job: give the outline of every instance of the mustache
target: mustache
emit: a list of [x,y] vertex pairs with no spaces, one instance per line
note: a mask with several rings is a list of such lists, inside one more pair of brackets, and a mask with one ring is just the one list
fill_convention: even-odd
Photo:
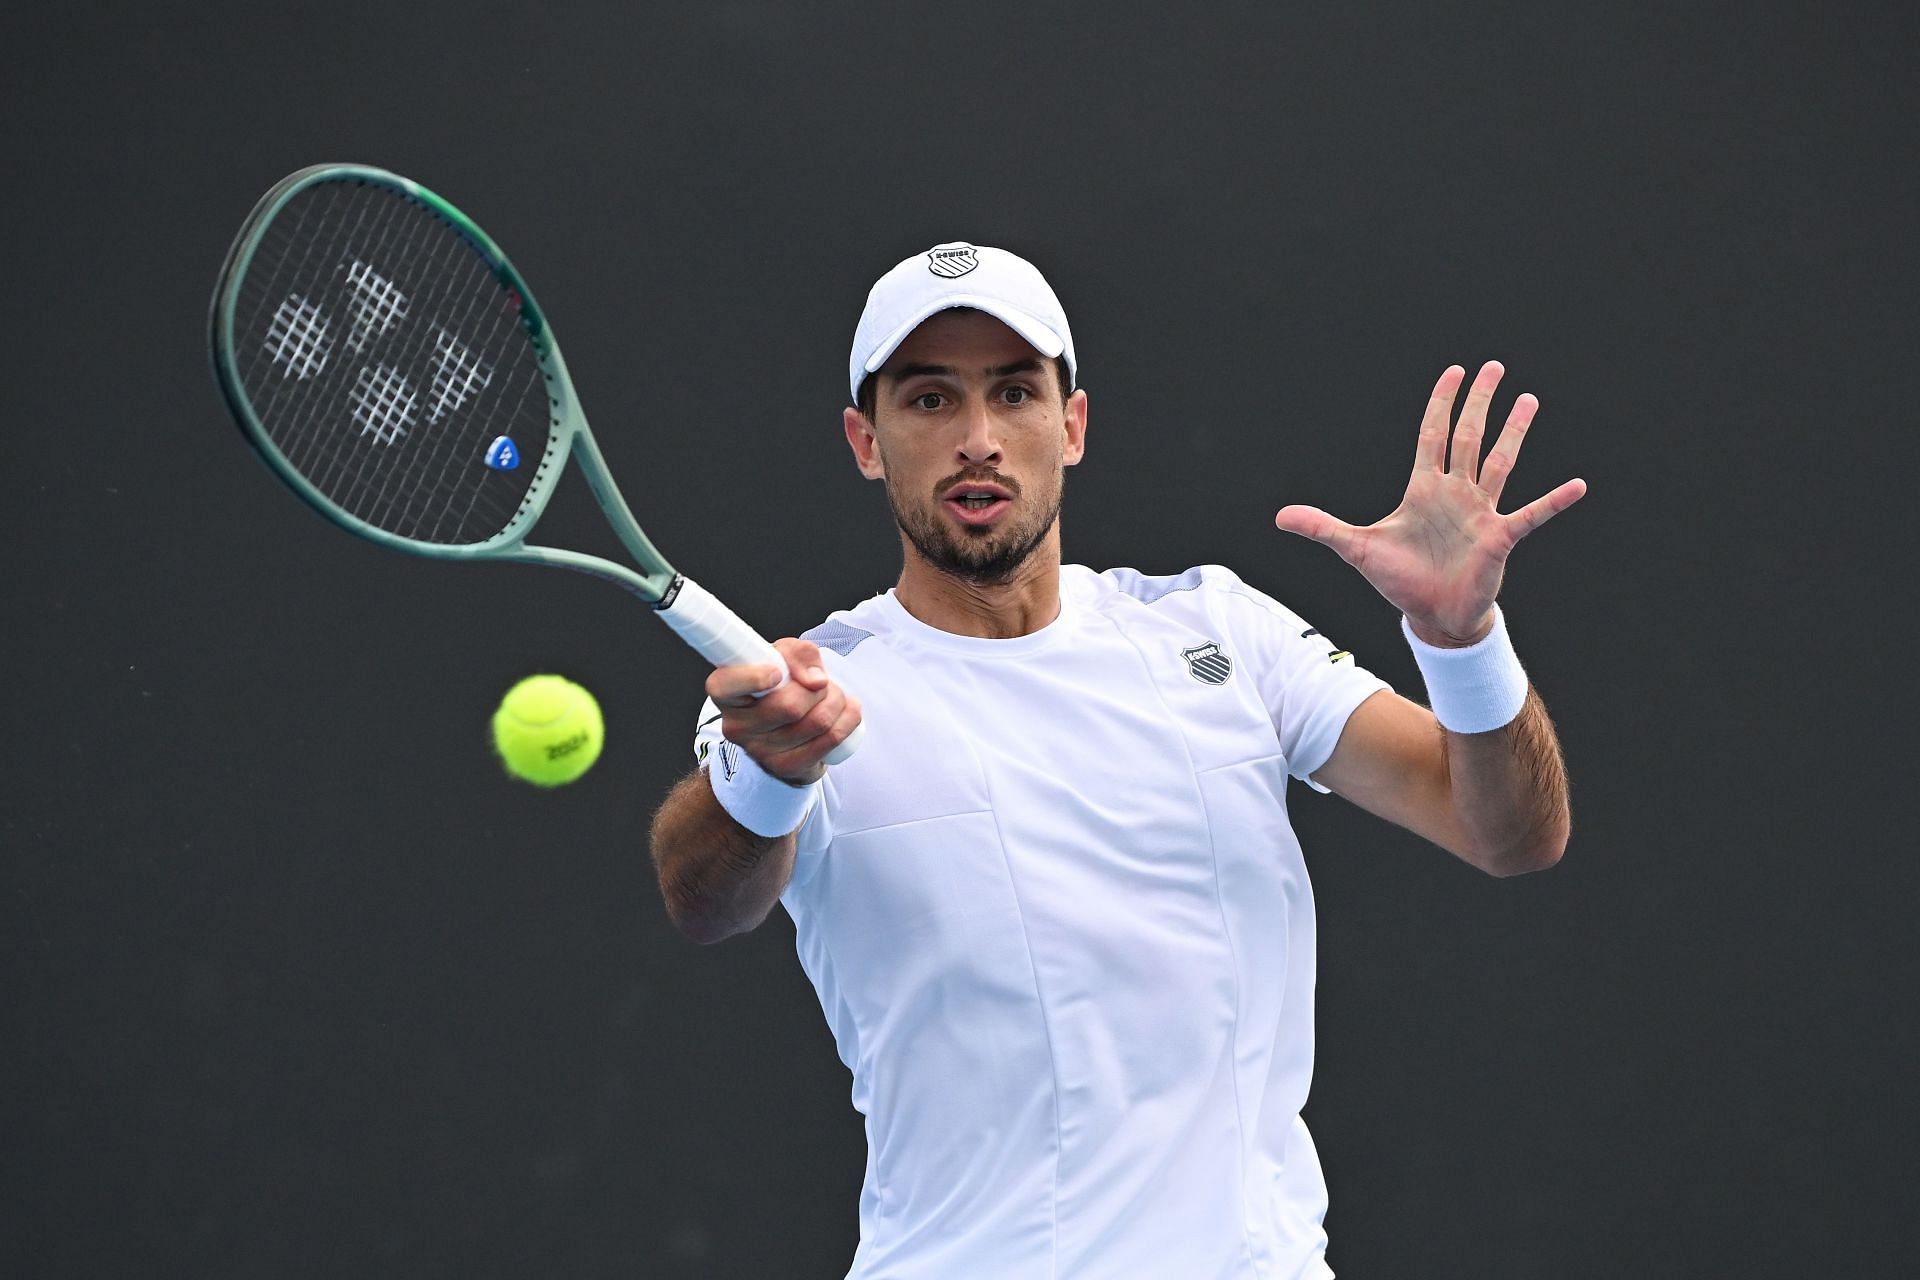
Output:
[[1009,494],[1016,498],[1022,495],[1021,485],[1014,477],[1003,475],[989,468],[969,468],[939,480],[932,489],[936,500],[956,485],[965,484],[993,484],[1005,489]]

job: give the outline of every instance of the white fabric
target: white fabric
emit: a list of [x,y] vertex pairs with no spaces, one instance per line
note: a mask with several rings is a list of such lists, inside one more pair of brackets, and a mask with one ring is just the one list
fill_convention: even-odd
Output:
[[973,308],[996,316],[1048,359],[1065,355],[1071,385],[1078,375],[1071,332],[1059,300],[1036,267],[1007,250],[955,241],[942,244],[903,260],[875,282],[855,331],[849,366],[851,395],[857,400],[865,377],[878,370],[913,330],[938,311],[954,308]]
[[827,773],[821,801],[799,833],[795,873],[781,900],[796,924],[798,950],[848,1068],[870,1143],[853,1280],[1062,1280],[1072,1277],[1196,1280],[1325,1278],[1324,1181],[1300,1115],[1312,1065],[1315,922],[1306,868],[1287,817],[1286,784],[1324,764],[1353,708],[1385,687],[1283,606],[1213,565],[1167,579],[1065,566],[1060,617],[1033,635],[998,642],[950,635],[918,623],[887,593],[837,615],[814,632],[832,677],[862,699],[869,749]]
[[1444,728],[1463,734],[1487,732],[1504,727],[1515,719],[1525,704],[1529,682],[1510,640],[1502,611],[1496,603],[1492,631],[1469,647],[1447,648],[1427,644],[1415,634],[1404,615],[1400,623],[1426,685],[1431,709]]
[[716,750],[709,749],[709,783],[719,803],[740,825],[763,837],[781,837],[797,830],[816,804],[820,790],[819,783],[797,788],[767,773],[743,751],[729,742],[721,741]]

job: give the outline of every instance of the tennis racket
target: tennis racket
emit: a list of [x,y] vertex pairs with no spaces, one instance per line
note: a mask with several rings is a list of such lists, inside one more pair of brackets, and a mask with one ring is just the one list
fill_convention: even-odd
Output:
[[[440,559],[506,561],[569,568],[621,586],[644,601],[710,663],[774,665],[787,681],[786,661],[773,646],[707,590],[674,569],[643,532],[606,468],[544,314],[506,256],[476,224],[436,194],[394,173],[357,165],[320,165],[293,172],[267,192],[240,229],[221,270],[211,309],[211,349],[217,382],[238,425],[260,456],[297,495],[337,525],[383,546]],[[589,554],[526,542],[571,456],[635,567]],[[862,736],[859,728],[826,758],[833,764],[852,756]]]

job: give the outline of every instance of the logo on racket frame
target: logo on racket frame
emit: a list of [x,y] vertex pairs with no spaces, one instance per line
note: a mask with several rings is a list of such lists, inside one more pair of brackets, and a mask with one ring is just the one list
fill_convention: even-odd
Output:
[[502,471],[515,469],[519,466],[520,456],[518,448],[509,436],[501,435],[496,438],[489,447],[485,456],[485,463],[489,468]]

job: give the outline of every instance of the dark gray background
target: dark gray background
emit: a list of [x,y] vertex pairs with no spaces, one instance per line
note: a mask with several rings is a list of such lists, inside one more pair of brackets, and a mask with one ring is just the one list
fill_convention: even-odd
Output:
[[[1397,500],[1424,396],[1445,364],[1499,358],[1544,405],[1510,492],[1523,501],[1578,473],[1591,495],[1518,551],[1504,596],[1519,645],[1561,728],[1577,791],[1573,845],[1553,873],[1495,882],[1330,798],[1296,798],[1321,909],[1320,1064],[1309,1111],[1333,1192],[1331,1260],[1344,1277],[1894,1276],[1912,1259],[1912,689],[1905,618],[1913,552],[1915,113],[1910,34],[1894,7],[1388,4],[1227,16],[1202,7],[427,4],[75,8],[7,18],[4,64],[12,554],[6,559],[5,1042],[3,1269],[17,1275],[839,1276],[852,1250],[863,1136],[785,919],[716,949],[687,945],[665,923],[644,850],[648,813],[682,768],[702,667],[622,593],[572,575],[418,562],[343,537],[286,497],[228,426],[205,367],[203,308],[225,244],[259,192],[293,167],[336,158],[391,166],[451,196],[507,246],[553,317],[609,460],[668,554],[771,633],[790,633],[890,583],[898,562],[880,491],[859,481],[838,437],[847,341],[870,279],[905,254],[953,237],[1014,247],[1047,270],[1072,316],[1092,404],[1089,460],[1069,477],[1068,558],[1162,572],[1222,561],[1293,605],[1404,690],[1420,689],[1388,608],[1332,554],[1270,528],[1289,500],[1368,521]],[[485,720],[506,685],[535,669],[564,671],[600,694],[611,742],[592,775],[553,795],[507,784],[487,752]],[[542,532],[595,549],[608,541],[581,489],[563,493]]]

